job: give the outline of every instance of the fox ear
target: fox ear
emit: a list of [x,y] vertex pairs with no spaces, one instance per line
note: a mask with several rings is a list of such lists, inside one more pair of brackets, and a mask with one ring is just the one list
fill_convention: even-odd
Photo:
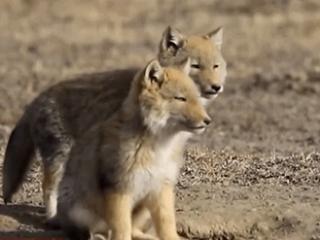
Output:
[[144,74],[144,79],[147,86],[149,86],[153,84],[154,83],[159,84],[157,85],[161,86],[163,78],[162,76],[163,74],[163,70],[158,60],[153,60],[146,66]]
[[223,41],[223,29],[224,28],[220,27],[211,32],[207,34],[207,35],[218,48],[221,49]]
[[173,28],[170,26],[169,25],[165,31],[164,30],[160,44],[160,52],[162,52],[166,51],[172,53],[173,56],[175,56],[179,50],[179,49],[183,47],[183,45],[185,37],[177,29]]

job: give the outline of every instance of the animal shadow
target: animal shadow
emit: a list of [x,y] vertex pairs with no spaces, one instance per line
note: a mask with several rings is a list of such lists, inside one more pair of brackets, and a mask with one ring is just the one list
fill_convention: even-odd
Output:
[[37,229],[43,229],[45,226],[45,214],[44,216],[45,211],[43,207],[27,205],[23,204],[14,204],[6,205],[0,204],[0,215],[7,216],[11,217],[17,220],[19,223],[29,225]]

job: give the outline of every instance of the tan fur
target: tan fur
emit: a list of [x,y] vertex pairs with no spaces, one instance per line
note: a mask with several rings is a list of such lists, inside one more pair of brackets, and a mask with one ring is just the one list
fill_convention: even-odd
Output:
[[43,177],[42,188],[44,203],[46,207],[46,214],[48,219],[49,219],[56,215],[57,195],[58,183],[55,179],[61,179],[64,172],[60,169],[46,168],[44,168]]
[[105,210],[106,222],[109,223],[109,227],[113,230],[112,231],[111,235],[113,240],[131,240],[131,211],[132,201],[131,197],[128,193],[116,192],[108,192],[104,195],[105,201]]
[[180,239],[177,234],[176,228],[175,211],[175,200],[174,186],[171,184],[164,183],[161,188],[159,192],[155,192],[148,197],[146,205],[150,209],[151,215],[155,225],[156,231],[160,239],[165,239],[176,240]]
[[[190,74],[198,85],[205,103],[212,98],[213,98],[218,94],[207,94],[206,92],[210,90],[211,85],[220,86],[222,92],[226,74],[226,64],[221,53],[222,39],[218,46],[213,38],[216,35],[211,36],[210,34],[203,36],[191,36],[184,39],[183,45],[183,49],[185,56],[191,56],[191,64],[200,64],[201,68],[199,69],[193,69],[191,66],[191,72]],[[169,143],[175,151],[171,152],[166,152],[164,158],[181,160],[185,144],[191,136],[191,133],[181,132]],[[134,214],[133,217],[133,238],[138,239],[143,238],[139,229],[140,228],[136,222],[140,222],[140,224],[149,220],[149,214],[143,215],[138,220]],[[193,115],[198,113],[193,109],[187,114]],[[213,67],[215,64],[219,65],[218,70]],[[145,211],[142,207],[140,211]],[[138,211],[137,215],[141,215]],[[216,32],[222,30],[218,29]],[[156,116],[157,119],[160,116]],[[167,64],[165,61],[164,65]]]
[[[57,95],[57,99],[61,100],[65,99],[70,103],[67,105],[60,105],[68,107],[60,109],[64,116],[76,116],[80,108],[84,112],[88,112],[91,114],[83,115],[77,119],[73,119],[69,130],[73,136],[77,137],[94,122],[95,116],[100,116],[101,119],[106,118],[119,107],[123,98],[128,94],[128,86],[131,82],[130,75],[132,71],[126,73],[114,71],[107,74],[85,75],[73,82],[64,82],[56,86],[52,90],[52,94]],[[186,57],[190,57],[192,64],[196,63],[201,65],[201,69],[195,69],[191,67],[190,75],[200,88],[204,103],[217,96],[219,91],[209,94],[206,93],[211,85],[221,86],[222,91],[226,75],[226,64],[221,53],[221,49],[215,42],[213,38],[209,34],[202,36],[196,36],[192,35],[187,38],[177,31],[172,32],[177,35],[177,44],[181,44],[181,60],[173,62],[174,57],[172,56],[173,52],[168,49],[159,48],[159,58],[162,65],[177,65],[184,61]],[[183,152],[185,143],[191,135],[182,133],[181,139],[177,137],[175,149],[179,152]],[[87,91],[92,93],[94,97],[88,104],[88,100],[80,96],[76,99],[72,99],[76,91]],[[59,180],[50,182],[51,184],[46,192],[53,194],[54,184]],[[86,85],[91,81],[95,81],[95,85]],[[163,36],[161,43],[166,42],[166,36]],[[214,64],[220,64],[218,69],[213,68]],[[169,34],[167,31],[173,31],[168,29],[164,34]],[[101,105],[100,99],[105,99]],[[76,101],[76,105],[71,103]],[[44,201],[48,204],[48,199]],[[48,216],[53,215],[48,212]],[[188,138],[186,135],[190,135]]]
[[132,217],[132,236],[133,240],[156,240],[158,239],[154,236],[150,234],[144,233],[146,232],[150,229],[152,225],[150,213],[147,209],[146,207],[141,204],[142,205],[140,205],[134,209]]
[[[215,98],[220,91],[222,93],[227,73],[226,67],[226,63],[222,55],[221,51],[223,39],[223,29],[219,28],[205,35],[201,36],[193,35],[185,37],[176,30],[168,28],[163,37],[160,45],[160,49],[158,57],[163,64],[175,64],[172,59],[174,54],[180,56],[181,60],[185,55],[191,58],[191,70],[190,75],[199,87],[203,98],[209,100]],[[167,45],[163,42],[167,41],[168,35],[174,40],[169,46],[175,43],[177,50],[176,51],[168,46],[169,50],[163,46]],[[182,46],[179,50],[178,46]],[[176,58],[174,62],[178,62]]]
[[[182,47],[183,55],[190,56],[192,66],[193,65],[200,65],[200,69],[196,69],[191,66],[191,70],[190,75],[197,84],[199,86],[204,105],[208,104],[208,100],[215,98],[218,94],[206,93],[211,91],[211,85],[222,87],[218,92],[222,91],[227,73],[226,70],[226,63],[221,53],[222,37],[222,30],[220,27],[214,31],[203,36],[190,36],[185,38],[180,33],[173,30],[172,34],[176,35],[175,43],[179,45],[179,40]],[[174,139],[170,144],[175,150],[174,152],[168,153],[166,157],[172,159],[178,159],[182,158],[184,147],[188,139],[192,136],[190,133],[183,132],[176,135]],[[162,49],[160,46],[160,54],[159,56],[160,60],[167,61],[167,60],[173,52],[167,51],[166,54],[161,54]],[[148,216],[145,214],[145,221],[148,221]],[[165,41],[165,37],[163,37],[161,45]],[[214,68],[215,64],[219,67]],[[166,31],[172,31],[170,28]],[[165,32],[164,35],[169,33]]]
[[[111,71],[80,76],[70,81],[61,82],[42,93],[30,104],[20,122],[15,128],[20,134],[12,134],[13,145],[9,148],[11,152],[7,154],[8,158],[5,162],[6,184],[3,184],[5,201],[9,201],[23,179],[15,176],[22,176],[27,168],[21,167],[23,165],[27,166],[32,157],[32,150],[38,149],[45,164],[43,189],[45,193],[44,198],[48,218],[54,217],[56,210],[56,202],[57,188],[64,170],[70,151],[71,146],[92,126],[107,120],[120,108],[127,95],[137,69],[128,69],[124,70]],[[190,75],[200,90],[201,99],[204,104],[208,104],[213,99],[222,91],[226,75],[226,65],[221,54],[222,34],[222,28],[201,36],[186,36],[169,26],[164,33],[160,43],[158,57],[162,66],[176,66],[181,64],[186,58],[190,56],[191,66]],[[188,132],[181,132],[171,139],[169,144],[176,152],[166,151],[164,147],[156,152],[165,159],[173,159],[178,162],[182,162],[182,153],[186,142],[192,134]],[[165,123],[165,113],[157,112],[144,120],[156,129]],[[182,120],[188,114],[196,119],[196,115],[201,113],[196,110],[180,109],[185,113],[180,116]],[[149,89],[147,93],[152,97],[155,89]],[[136,225],[135,214],[133,216],[133,229]],[[123,115],[118,119],[119,123],[125,120]],[[33,140],[27,143],[23,139],[27,137]],[[147,103],[141,111],[149,110]],[[140,225],[142,217],[138,217],[137,221]],[[212,89],[212,85],[220,88]],[[163,119],[162,123],[156,120]],[[170,94],[169,88],[166,94]],[[218,64],[217,68],[212,67]],[[137,211],[137,216],[141,215]],[[194,67],[198,64],[199,68]]]
[[[76,193],[72,206],[67,209],[72,220],[80,224],[89,226],[92,232],[96,231],[101,232],[97,227],[103,221],[107,229],[103,232],[111,231],[112,240],[130,240],[133,233],[140,234],[132,228],[131,216],[147,208],[150,212],[160,239],[165,240],[174,240],[179,239],[176,233],[174,203],[174,188],[182,163],[182,158],[170,158],[178,152],[171,147],[171,142],[176,140],[175,136],[182,132],[194,133],[203,131],[210,122],[209,118],[201,102],[198,90],[191,79],[184,73],[174,68],[162,68],[157,61],[152,61],[142,73],[138,74],[133,82],[128,96],[117,113],[108,120],[95,126],[82,137],[72,149],[65,176],[72,180],[72,188]],[[58,203],[63,206],[63,199]],[[180,156],[181,148],[177,148]],[[90,158],[90,167],[87,163]]]

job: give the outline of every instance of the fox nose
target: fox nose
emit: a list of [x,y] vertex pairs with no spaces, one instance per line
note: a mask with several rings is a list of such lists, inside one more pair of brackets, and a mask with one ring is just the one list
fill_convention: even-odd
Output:
[[208,117],[206,118],[205,118],[203,122],[207,125],[209,125],[210,124],[212,120]]
[[212,83],[211,87],[215,92],[219,92],[221,90],[221,86],[220,86],[213,84]]

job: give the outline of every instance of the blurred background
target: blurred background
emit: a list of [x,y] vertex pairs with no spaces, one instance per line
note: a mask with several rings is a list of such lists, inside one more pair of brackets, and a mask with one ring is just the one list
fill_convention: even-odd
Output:
[[[179,232],[193,239],[266,239],[315,240],[320,239],[320,189],[320,33],[320,0],[136,0],[0,0],[0,163],[3,157],[6,141],[11,130],[27,105],[43,90],[56,83],[80,74],[144,65],[149,60],[155,56],[162,33],[169,24],[177,28],[185,34],[205,34],[220,26],[224,27],[223,53],[228,64],[228,76],[225,90],[209,108],[214,122],[204,135],[199,136],[186,153],[186,164],[179,180],[177,197],[178,221],[182,224]],[[27,207],[6,208],[2,207],[0,214],[0,230],[33,230],[41,227],[42,219],[36,221],[38,226],[32,225],[32,211]],[[41,204],[41,174],[39,161],[26,178],[26,183],[15,199],[18,203]]]
[[54,0],[1,0],[0,8],[0,125],[13,126],[25,107],[40,91],[60,81],[78,74],[135,66],[141,66],[155,55],[162,32],[169,25],[175,26],[186,34],[204,34],[220,26],[224,27],[224,39],[223,52],[228,64],[228,77],[225,90],[213,105],[211,111],[215,123],[206,134],[203,143],[210,148],[259,153],[313,151],[319,145],[320,125],[320,102],[319,98],[320,88],[319,72],[320,64],[320,2],[316,0],[239,0],[235,1],[203,0],[186,0],[182,1],[166,0],[117,0]]

